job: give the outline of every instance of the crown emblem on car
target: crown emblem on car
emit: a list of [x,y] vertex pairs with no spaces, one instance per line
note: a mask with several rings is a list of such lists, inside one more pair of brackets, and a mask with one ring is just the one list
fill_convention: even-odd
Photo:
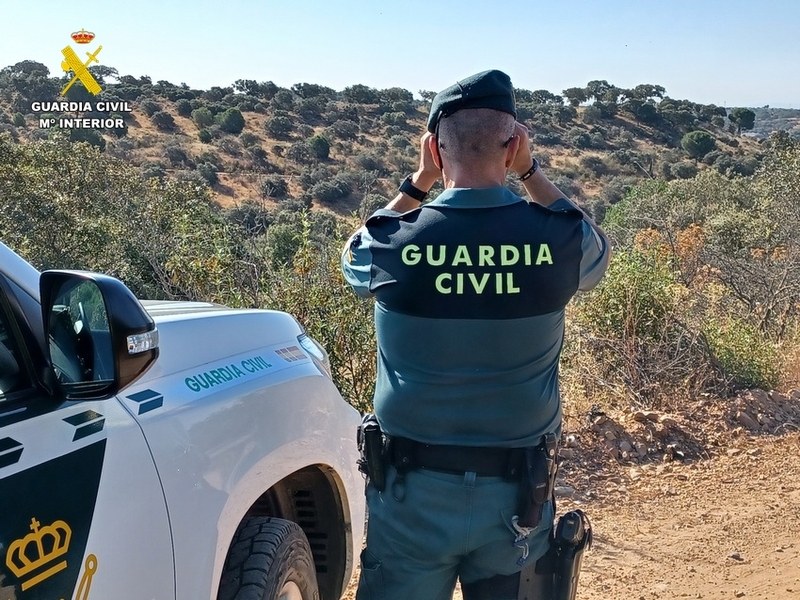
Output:
[[91,42],[95,37],[95,33],[85,31],[82,27],[81,31],[72,33],[71,36],[74,41],[79,44],[87,44]]
[[21,580],[27,578],[21,585],[23,591],[49,578],[67,567],[67,561],[63,560],[56,564],[51,564],[68,551],[72,530],[63,520],[56,520],[50,525],[41,528],[36,518],[32,518],[30,528],[33,532],[11,543],[6,556],[6,564],[13,574]]

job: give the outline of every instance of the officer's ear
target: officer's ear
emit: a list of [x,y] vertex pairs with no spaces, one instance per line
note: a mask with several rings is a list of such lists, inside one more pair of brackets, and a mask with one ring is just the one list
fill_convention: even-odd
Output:
[[505,167],[506,169],[510,168],[514,161],[519,150],[520,146],[520,141],[521,139],[519,135],[514,135],[512,139],[509,142],[506,148]]

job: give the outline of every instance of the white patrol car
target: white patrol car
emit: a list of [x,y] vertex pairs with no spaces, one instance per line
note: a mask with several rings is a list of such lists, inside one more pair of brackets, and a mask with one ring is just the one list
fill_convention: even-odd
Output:
[[289,314],[265,310],[234,310],[211,304],[180,302],[139,302],[119,280],[93,273],[58,271],[40,273],[0,243],[0,600],[287,600],[338,599],[352,574],[354,550],[360,549],[364,522],[363,480],[356,467],[355,433],[360,415],[340,397],[330,377],[327,355]]

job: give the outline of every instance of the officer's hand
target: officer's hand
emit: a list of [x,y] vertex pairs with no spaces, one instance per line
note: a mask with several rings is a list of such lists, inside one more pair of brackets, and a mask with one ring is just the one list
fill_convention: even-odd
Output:
[[515,134],[520,137],[519,149],[510,167],[515,172],[519,175],[523,174],[531,168],[533,160],[530,148],[528,128],[522,124],[516,121],[515,128]]
[[441,171],[435,164],[431,148],[433,134],[426,132],[422,137],[420,143],[420,163],[418,171],[413,175],[413,182],[415,186],[422,190],[427,192],[436,182],[441,176]]

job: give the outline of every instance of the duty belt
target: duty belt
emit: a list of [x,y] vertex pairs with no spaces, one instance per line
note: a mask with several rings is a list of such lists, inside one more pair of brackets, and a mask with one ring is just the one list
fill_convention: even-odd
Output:
[[388,445],[388,460],[400,473],[418,468],[454,474],[462,474],[466,472],[473,472],[480,476],[489,476],[504,477],[508,479],[519,479],[524,469],[525,462],[524,449],[465,446],[437,445],[426,444],[406,438],[391,436]]

